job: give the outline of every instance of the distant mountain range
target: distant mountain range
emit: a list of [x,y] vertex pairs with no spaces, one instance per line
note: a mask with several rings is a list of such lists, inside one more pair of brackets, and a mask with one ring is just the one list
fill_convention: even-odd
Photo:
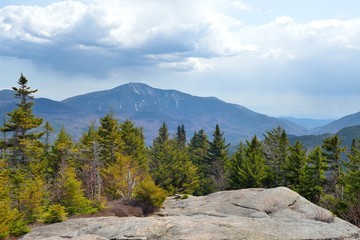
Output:
[[[210,137],[217,123],[224,132],[227,141],[236,144],[241,140],[249,139],[254,135],[261,137],[267,131],[279,126],[285,129],[288,134],[297,136],[312,133],[320,134],[329,129],[329,133],[334,133],[342,128],[354,125],[360,125],[360,112],[349,118],[349,116],[329,123],[314,130],[309,131],[309,126],[293,119],[276,118],[257,113],[239,105],[227,103],[214,97],[200,97],[194,96],[174,90],[165,90],[157,89],[141,83],[129,83],[109,90],[94,92],[69,98],[59,102],[43,98],[35,99],[34,113],[48,121],[58,130],[63,125],[76,140],[87,129],[91,122],[97,123],[100,118],[111,112],[121,121],[130,119],[143,128],[147,144],[151,144],[161,124],[165,121],[170,131],[174,131],[178,125],[184,124],[186,129],[188,138],[192,136],[194,132],[204,128]],[[15,107],[16,101],[13,96],[13,90],[1,90],[0,95],[0,114],[11,111]]]

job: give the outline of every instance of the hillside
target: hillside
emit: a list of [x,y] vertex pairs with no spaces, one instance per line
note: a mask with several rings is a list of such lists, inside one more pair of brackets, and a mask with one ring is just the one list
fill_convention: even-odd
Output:
[[315,129],[312,132],[312,134],[335,133],[343,128],[347,127],[352,126],[360,125],[360,112],[358,112],[353,114],[345,116],[326,125]]
[[[324,139],[329,136],[334,135],[329,133],[324,133],[326,134],[314,135],[293,136],[289,135],[289,138],[290,144],[294,144],[296,140],[297,141],[301,142],[304,146],[305,148],[310,149],[314,148],[314,147],[322,144]],[[354,139],[360,139],[360,125],[358,126],[354,126],[346,127],[342,129],[335,133],[334,134],[337,134],[342,142],[342,146],[347,146],[348,148],[351,146],[353,138]]]

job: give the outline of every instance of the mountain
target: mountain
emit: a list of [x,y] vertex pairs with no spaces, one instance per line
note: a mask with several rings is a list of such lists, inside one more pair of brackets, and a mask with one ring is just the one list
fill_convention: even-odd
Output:
[[64,104],[81,109],[87,110],[102,116],[111,111],[121,120],[128,118],[132,120],[140,126],[143,126],[145,135],[152,140],[161,124],[165,121],[170,131],[175,130],[178,125],[184,124],[188,134],[188,138],[192,136],[193,132],[203,128],[209,135],[214,129],[217,122],[223,131],[228,142],[237,143],[242,139],[249,139],[255,134],[260,137],[267,131],[279,126],[283,127],[288,133],[296,135],[304,134],[306,129],[286,120],[271,117],[257,113],[239,105],[224,102],[214,97],[197,97],[174,90],[164,90],[156,89],[144,84],[138,83],[129,83],[110,90],[95,92],[69,98],[62,101]]
[[343,128],[351,126],[355,126],[360,125],[360,112],[358,112],[353,114],[345,116],[326,125],[315,129],[311,132],[314,134],[333,133],[335,133]]
[[299,125],[304,127],[305,128],[310,130],[312,129],[326,125],[335,120],[331,119],[317,119],[303,118],[285,117],[280,117],[280,119],[284,119]]
[[[293,136],[289,135],[289,140],[291,145],[292,145],[297,141],[301,142],[303,144],[305,148],[309,149],[313,149],[315,146],[322,145],[324,139],[333,135],[333,134],[328,133],[317,135],[313,135]],[[342,142],[342,146],[344,146],[348,147],[348,150],[351,146],[353,138],[354,139],[360,139],[360,125],[356,126],[352,126],[341,129],[335,133],[334,134],[337,134]]]
[[1,90],[0,93],[0,107],[3,107],[10,103],[15,101],[14,94],[15,93],[11,90]]

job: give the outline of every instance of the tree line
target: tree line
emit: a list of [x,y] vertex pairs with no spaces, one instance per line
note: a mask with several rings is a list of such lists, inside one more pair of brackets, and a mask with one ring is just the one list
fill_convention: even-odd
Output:
[[[184,125],[178,126],[174,135],[170,136],[166,123],[162,124],[150,147],[146,147],[142,128],[136,126],[130,119],[120,123],[111,112],[99,120],[98,128],[93,122],[79,140],[75,142],[64,126],[51,143],[49,138],[54,131],[51,124],[33,114],[33,94],[37,92],[28,86],[28,80],[21,74],[17,87],[12,88],[18,101],[16,109],[8,113],[1,130],[3,136],[0,142],[1,157],[0,166],[0,239],[10,235],[20,235],[29,231],[27,225],[38,221],[48,223],[62,221],[68,216],[87,213],[94,213],[106,207],[107,202],[117,199],[142,206],[145,212],[161,206],[167,196],[179,193],[185,196],[189,194],[200,196],[219,191],[245,188],[286,186],[296,191],[314,203],[327,207],[336,214],[359,226],[360,206],[360,155],[359,140],[354,140],[350,150],[341,147],[341,140],[335,135],[325,139],[322,145],[308,151],[299,141],[290,147],[286,131],[279,127],[265,133],[262,141],[256,136],[238,145],[235,153],[230,155],[228,151],[229,145],[217,123],[210,139],[204,130],[195,131],[188,142]],[[342,160],[344,153],[348,154],[347,161]]]

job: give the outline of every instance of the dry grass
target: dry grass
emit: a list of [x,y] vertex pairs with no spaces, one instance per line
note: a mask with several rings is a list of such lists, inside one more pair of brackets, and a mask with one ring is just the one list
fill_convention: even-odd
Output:
[[313,218],[317,221],[325,222],[326,223],[330,223],[334,222],[334,215],[329,211],[325,209],[318,207],[314,209],[315,217]]

